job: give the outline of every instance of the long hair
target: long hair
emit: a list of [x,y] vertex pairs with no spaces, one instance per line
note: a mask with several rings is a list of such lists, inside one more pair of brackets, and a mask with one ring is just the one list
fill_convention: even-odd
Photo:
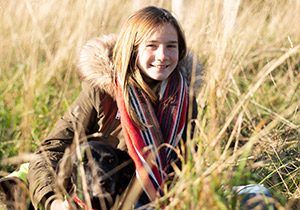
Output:
[[128,84],[131,83],[140,88],[149,96],[150,100],[154,102],[157,98],[156,94],[151,89],[144,81],[140,72],[137,67],[137,62],[138,46],[152,34],[158,28],[165,24],[170,24],[176,29],[178,40],[178,49],[179,53],[178,62],[184,58],[186,54],[186,43],[184,33],[175,17],[167,10],[153,6],[149,6],[137,11],[129,17],[122,27],[114,49],[113,59],[114,63],[114,68],[116,72],[115,76],[120,78],[126,109],[128,110],[129,115],[137,125],[141,125],[136,115],[130,107],[128,88]]

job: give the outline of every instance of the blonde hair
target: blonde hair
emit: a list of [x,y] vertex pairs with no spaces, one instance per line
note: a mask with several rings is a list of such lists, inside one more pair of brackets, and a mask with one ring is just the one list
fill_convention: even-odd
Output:
[[184,34],[178,22],[170,12],[164,9],[153,6],[149,6],[137,11],[129,17],[122,27],[114,49],[113,59],[114,63],[114,68],[116,72],[115,76],[120,77],[125,105],[129,113],[129,115],[137,125],[141,125],[136,115],[130,107],[128,88],[128,84],[131,83],[142,89],[149,97],[153,102],[158,98],[151,89],[144,81],[140,72],[137,67],[137,60],[138,46],[151,35],[153,31],[165,24],[171,24],[175,29],[177,33],[179,55],[178,62],[184,58],[186,54],[186,43]]

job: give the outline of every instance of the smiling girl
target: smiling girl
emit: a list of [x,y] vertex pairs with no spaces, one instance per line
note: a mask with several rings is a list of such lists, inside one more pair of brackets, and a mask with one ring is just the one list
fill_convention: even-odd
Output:
[[55,187],[56,177],[55,170],[66,149],[72,145],[75,132],[79,135],[80,140],[97,141],[128,152],[135,164],[136,170],[136,176],[143,190],[143,203],[152,201],[163,194],[162,186],[168,177],[171,162],[176,158],[173,148],[177,147],[182,137],[186,124],[188,101],[188,93],[187,78],[185,77],[191,69],[184,65],[186,57],[186,44],[184,35],[176,19],[167,10],[151,6],[141,9],[130,16],[123,26],[117,39],[113,36],[107,36],[89,41],[81,50],[79,61],[79,74],[83,81],[83,90],[65,115],[57,123],[53,130],[42,143],[36,153],[37,158],[30,162],[28,178],[30,193],[34,207],[43,206],[47,209],[68,209],[63,199],[64,195],[58,195]]

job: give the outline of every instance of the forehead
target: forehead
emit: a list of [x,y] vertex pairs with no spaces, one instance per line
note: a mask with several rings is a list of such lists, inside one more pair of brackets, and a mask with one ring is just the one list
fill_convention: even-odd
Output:
[[174,26],[168,23],[166,23],[156,28],[146,37],[144,41],[147,42],[155,41],[166,42],[173,42],[178,41],[178,37],[177,32]]

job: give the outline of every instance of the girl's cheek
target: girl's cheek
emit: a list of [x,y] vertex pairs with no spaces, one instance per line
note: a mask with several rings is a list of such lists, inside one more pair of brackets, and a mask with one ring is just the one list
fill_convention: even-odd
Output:
[[171,56],[173,60],[178,60],[179,55],[177,54],[179,53],[174,52],[172,53],[171,54],[170,58]]

